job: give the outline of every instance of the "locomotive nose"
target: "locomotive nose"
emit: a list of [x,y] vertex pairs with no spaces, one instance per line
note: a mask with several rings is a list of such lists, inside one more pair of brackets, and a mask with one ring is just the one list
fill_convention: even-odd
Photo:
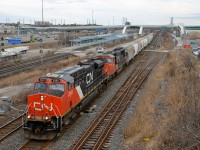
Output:
[[28,119],[45,120],[49,120],[51,115],[52,115],[53,110],[53,106],[52,99],[53,101],[52,97],[50,100],[50,96],[45,94],[36,94],[38,95],[30,96],[28,99],[29,103],[32,104],[29,109],[28,112],[29,112],[28,117]]

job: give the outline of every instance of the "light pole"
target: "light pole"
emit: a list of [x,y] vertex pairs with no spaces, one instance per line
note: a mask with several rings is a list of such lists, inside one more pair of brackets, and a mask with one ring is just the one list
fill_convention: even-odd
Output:
[[94,11],[92,11],[92,24],[94,24],[93,15]]
[[[42,36],[44,36],[44,21],[43,8],[43,0],[42,1]],[[42,40],[40,53],[41,55],[41,65],[43,65],[43,40]]]
[[44,21],[43,8],[43,0],[42,1],[42,21],[43,33],[44,35]]

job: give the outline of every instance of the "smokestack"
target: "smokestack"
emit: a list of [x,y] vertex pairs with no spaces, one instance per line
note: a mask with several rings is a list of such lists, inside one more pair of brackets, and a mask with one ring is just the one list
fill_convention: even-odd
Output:
[[173,17],[171,17],[171,23],[169,24],[173,25],[174,24],[173,21]]

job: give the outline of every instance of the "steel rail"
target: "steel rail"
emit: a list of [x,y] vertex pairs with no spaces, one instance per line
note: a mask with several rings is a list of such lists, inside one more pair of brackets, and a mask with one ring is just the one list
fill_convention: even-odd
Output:
[[[13,74],[28,70],[31,70],[36,67],[41,66],[41,61],[39,60],[35,60],[33,61],[29,61],[31,62],[24,63],[17,65],[7,67],[3,68],[0,69],[0,78],[6,77]],[[43,60],[43,64],[46,64],[58,61],[64,59],[68,58],[71,54],[62,55],[64,54],[60,55],[56,55],[51,57],[46,58]]]
[[0,142],[1,142],[7,138],[12,134],[22,127],[22,119],[25,114],[24,112],[23,114],[22,114],[16,118],[11,121],[0,127]]

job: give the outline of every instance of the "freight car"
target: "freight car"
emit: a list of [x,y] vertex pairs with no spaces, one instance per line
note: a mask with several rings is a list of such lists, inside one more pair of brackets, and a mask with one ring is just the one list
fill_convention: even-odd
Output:
[[[142,38],[140,38],[135,41],[131,44],[125,45],[119,48],[116,49],[121,49],[122,51],[122,48],[125,52],[126,57],[125,58],[126,65],[128,65],[131,60],[133,60],[134,57],[143,49],[150,43],[153,38],[154,34],[149,34],[149,35]],[[125,64],[123,61],[123,65]]]
[[28,107],[27,116],[23,124],[24,136],[27,138],[32,139],[49,140],[54,138],[62,129],[63,125],[68,123],[73,116],[79,112],[83,107],[99,93],[104,86],[122,70],[124,66],[128,64],[145,46],[145,43],[141,44],[143,40],[148,39],[148,36],[138,40],[129,46],[125,46],[119,47],[105,54],[99,54],[93,58],[84,60],[79,62],[76,66],[65,68],[56,72],[52,73],[48,73],[47,75],[35,79],[34,90],[32,94],[28,96]]

